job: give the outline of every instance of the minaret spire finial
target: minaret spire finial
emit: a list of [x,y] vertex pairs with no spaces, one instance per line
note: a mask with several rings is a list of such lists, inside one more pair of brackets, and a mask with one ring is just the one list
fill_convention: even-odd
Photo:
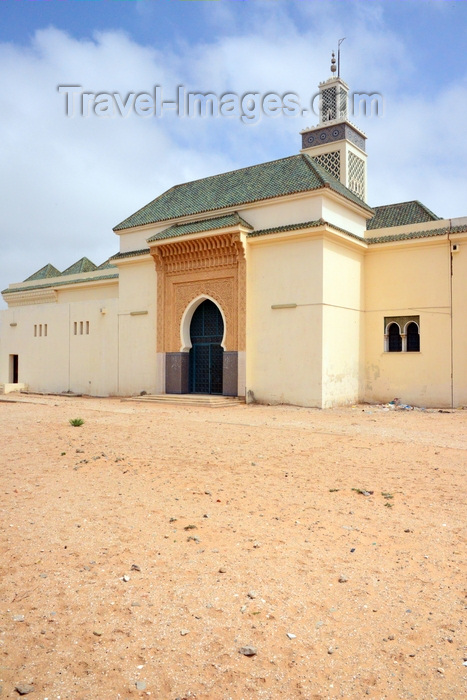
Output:
[[335,54],[333,50],[332,54],[331,63],[331,72],[334,74],[336,71],[336,63]]
[[340,77],[340,47],[342,43],[345,40],[346,36],[338,41],[338,77]]

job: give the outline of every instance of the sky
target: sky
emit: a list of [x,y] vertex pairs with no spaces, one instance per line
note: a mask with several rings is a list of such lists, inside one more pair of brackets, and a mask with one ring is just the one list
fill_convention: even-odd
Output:
[[[462,0],[0,0],[0,180],[1,224],[0,289],[23,280],[49,262],[62,271],[84,255],[98,265],[120,249],[112,227],[175,184],[299,153],[301,129],[318,124],[313,113],[286,115],[283,111],[253,120],[239,114],[198,117],[180,116],[168,108],[156,115],[134,109],[128,95],[153,94],[158,85],[164,100],[174,100],[179,85],[187,92],[239,95],[295,94],[307,108],[319,82],[330,77],[330,57],[341,37],[341,75],[353,92],[382,95],[385,110],[377,116],[352,115],[351,120],[368,135],[368,204],[375,205],[418,199],[440,216],[449,218],[467,215],[467,132],[464,124],[467,106],[467,3]],[[86,117],[81,115],[77,99],[72,115],[67,116],[64,85],[89,94]],[[118,94],[125,115],[104,113],[97,94]]]

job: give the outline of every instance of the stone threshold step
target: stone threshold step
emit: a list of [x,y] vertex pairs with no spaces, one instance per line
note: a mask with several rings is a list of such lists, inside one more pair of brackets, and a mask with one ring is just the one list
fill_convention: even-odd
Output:
[[178,405],[185,405],[213,407],[237,406],[243,404],[244,400],[241,398],[234,397],[193,394],[184,395],[178,394],[164,394],[160,395],[147,395],[132,397],[125,400],[155,403]]

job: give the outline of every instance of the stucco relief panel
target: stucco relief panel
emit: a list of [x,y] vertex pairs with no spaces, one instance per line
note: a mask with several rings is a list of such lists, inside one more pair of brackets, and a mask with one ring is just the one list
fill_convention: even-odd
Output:
[[238,316],[236,300],[236,280],[234,276],[216,279],[211,278],[192,281],[178,281],[174,279],[170,280],[172,288],[170,294],[172,311],[170,315],[172,320],[171,326],[168,330],[168,338],[170,338],[170,345],[178,351],[180,348],[180,329],[183,315],[186,309],[193,300],[204,295],[213,299],[221,308],[225,318],[226,326],[226,350],[237,350],[237,334]]
[[159,352],[179,352],[181,343],[180,332],[183,314],[192,301],[201,296],[211,297],[221,307],[226,323],[226,350],[238,351],[245,349],[246,297],[246,265],[243,247],[240,235],[233,234],[209,239],[167,244],[163,249],[152,250],[157,270],[157,293],[158,297],[157,330],[157,348]]

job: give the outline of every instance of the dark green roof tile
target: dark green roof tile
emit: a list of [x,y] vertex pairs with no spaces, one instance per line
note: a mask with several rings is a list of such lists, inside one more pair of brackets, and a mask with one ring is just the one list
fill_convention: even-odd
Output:
[[180,224],[175,224],[147,239],[149,243],[163,239],[185,235],[241,225],[251,230],[253,227],[235,212],[224,216],[218,217]]
[[2,295],[7,294],[21,293],[22,292],[43,289],[50,288],[54,288],[67,285],[83,284],[96,281],[114,279],[118,279],[119,275],[117,271],[116,273],[88,278],[84,278],[72,280],[66,280],[43,284],[29,285],[25,287],[13,288],[7,288],[1,292]]
[[260,230],[254,231],[249,234],[247,238],[267,235],[284,232],[299,230],[305,230],[311,228],[322,226],[327,226],[365,243],[367,239],[335,225],[320,218],[320,219],[307,222],[286,225]]
[[311,228],[321,226],[327,223],[322,219],[312,221],[294,224],[279,226],[266,229],[252,231],[252,232],[248,234],[248,238],[261,236],[284,232]]
[[115,231],[123,230],[134,227],[222,209],[282,196],[329,187],[335,191],[369,211],[373,211],[363,201],[331,175],[311,157],[306,154],[300,154],[294,156],[233,171],[174,186],[116,226]]
[[436,229],[420,231],[416,231],[399,234],[386,235],[375,237],[370,237],[363,239],[369,244],[373,244],[415,239],[422,238],[426,238],[440,236],[450,234],[466,232],[467,228],[466,226],[459,226],[455,227],[447,227]]
[[111,256],[110,260],[118,260],[123,258],[134,257],[144,255],[149,253],[150,252],[149,248],[143,248],[145,249],[140,249],[132,251],[125,252],[121,252]]
[[24,281],[31,281],[51,278],[54,277],[58,277],[61,275],[60,271],[56,269],[53,265],[47,264],[39,270],[30,276]]
[[376,207],[374,207],[375,212],[375,216],[371,219],[367,221],[367,230],[420,223],[438,220],[441,219],[417,200],[406,202]]
[[72,265],[62,272],[62,275],[69,275],[80,274],[85,272],[89,272],[93,271],[97,269],[96,265],[86,257],[84,257],[72,264]]

